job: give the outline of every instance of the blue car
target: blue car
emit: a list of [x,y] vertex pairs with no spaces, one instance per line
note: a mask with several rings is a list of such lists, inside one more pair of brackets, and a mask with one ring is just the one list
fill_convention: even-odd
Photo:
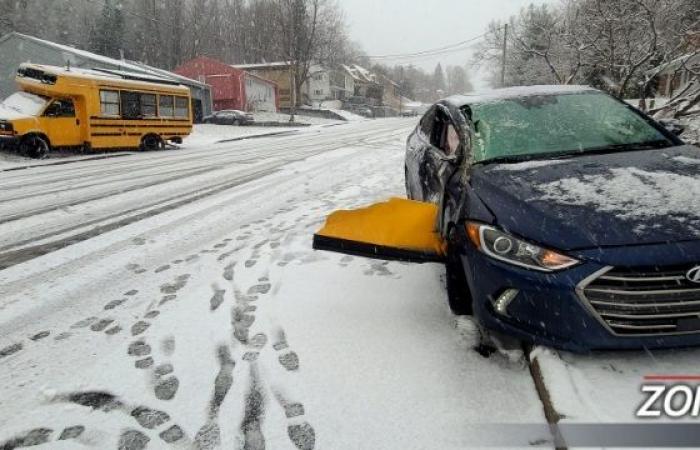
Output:
[[[439,260],[446,264],[448,301],[454,314],[473,314],[483,326],[526,341],[574,351],[674,347],[700,345],[700,149],[684,144],[673,132],[627,104],[594,89],[580,86],[532,86],[494,90],[482,95],[452,96],[431,106],[407,141],[405,172],[408,198],[394,208],[364,210],[356,219],[375,216],[375,224],[368,223],[372,236],[357,230],[365,226],[351,223],[342,231],[342,217],[335,217],[315,238],[314,247],[388,259]],[[435,245],[424,239],[422,245],[405,240],[409,226],[424,238],[432,231],[408,218],[424,213],[406,214],[413,203],[433,206]]]

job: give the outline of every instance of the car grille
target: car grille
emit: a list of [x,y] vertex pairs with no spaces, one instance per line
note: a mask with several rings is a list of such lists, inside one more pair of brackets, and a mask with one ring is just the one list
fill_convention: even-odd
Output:
[[608,268],[583,286],[581,292],[592,308],[609,328],[617,335],[651,335],[678,334],[700,332],[700,284],[693,283],[686,278],[686,274],[692,266],[679,267],[617,268]]

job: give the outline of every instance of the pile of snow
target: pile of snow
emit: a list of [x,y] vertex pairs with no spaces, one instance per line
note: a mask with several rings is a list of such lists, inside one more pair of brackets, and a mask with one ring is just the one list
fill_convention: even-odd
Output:
[[286,127],[268,127],[246,126],[218,125],[212,124],[198,124],[193,126],[192,133],[182,141],[185,147],[196,147],[210,145],[223,141],[241,138],[263,136],[289,132],[291,133],[302,128]]
[[[263,112],[252,113],[256,122],[289,122],[290,115],[285,113]],[[295,122],[300,124],[321,125],[339,123],[340,121],[334,119],[330,119],[319,117],[296,114],[295,117]]]
[[367,118],[351,112],[346,110],[338,109],[332,109],[331,111],[336,114],[337,114],[342,117],[347,121],[357,121],[368,120]]

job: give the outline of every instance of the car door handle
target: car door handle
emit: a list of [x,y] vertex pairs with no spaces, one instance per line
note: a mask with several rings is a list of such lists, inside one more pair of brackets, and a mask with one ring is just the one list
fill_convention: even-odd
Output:
[[80,119],[76,119],[76,125],[80,125]]

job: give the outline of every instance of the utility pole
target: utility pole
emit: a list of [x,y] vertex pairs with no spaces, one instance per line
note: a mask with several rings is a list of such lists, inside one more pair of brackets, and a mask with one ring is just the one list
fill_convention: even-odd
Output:
[[501,81],[501,87],[505,87],[505,77],[506,67],[507,45],[508,26],[507,22],[504,26],[504,31],[502,51],[502,58]]

